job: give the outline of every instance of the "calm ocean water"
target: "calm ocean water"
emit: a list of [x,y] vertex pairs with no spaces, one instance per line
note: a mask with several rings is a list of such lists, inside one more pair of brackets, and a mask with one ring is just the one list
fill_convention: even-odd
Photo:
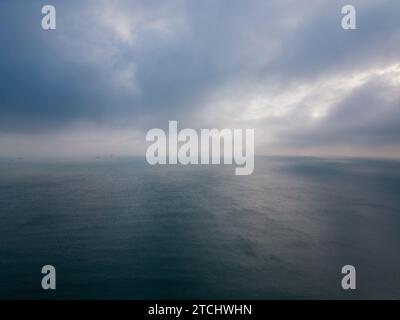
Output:
[[[55,161],[1,160],[0,165],[0,298],[76,298],[173,299],[178,298],[211,299],[366,298],[400,298],[400,162],[349,159],[269,158],[256,158],[256,168],[253,176],[237,177],[232,166],[151,167],[142,159],[104,159],[77,161]],[[357,270],[357,290],[349,292],[341,289],[341,266],[353,264]],[[57,268],[57,291],[41,290],[41,267],[48,263]]]

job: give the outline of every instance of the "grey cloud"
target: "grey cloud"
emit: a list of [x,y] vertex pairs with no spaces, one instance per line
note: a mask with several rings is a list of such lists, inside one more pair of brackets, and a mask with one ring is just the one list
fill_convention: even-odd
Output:
[[278,143],[295,147],[310,147],[314,146],[321,147],[332,146],[351,145],[364,147],[367,146],[382,146],[387,145],[397,147],[400,151],[400,91],[398,86],[391,83],[384,75],[380,77],[375,77],[343,99],[340,103],[332,108],[332,112],[322,119],[317,121],[314,121],[301,112],[296,114],[296,122],[301,123],[301,128],[296,128],[293,130],[288,129],[287,132],[282,134],[282,138]]
[[[14,133],[53,132],[80,121],[116,128],[146,128],[165,125],[168,120],[175,119],[193,127],[199,126],[198,113],[210,107],[212,97],[229,87],[246,106],[245,92],[249,97],[256,86],[265,88],[267,98],[272,90],[282,95],[291,93],[301,86],[333,77],[400,62],[400,3],[395,0],[366,1],[354,0],[349,2],[357,6],[358,30],[346,32],[340,28],[340,8],[349,1],[334,1],[312,0],[301,3],[297,0],[206,1],[104,1],[51,1],[57,7],[58,29],[53,32],[43,32],[40,27],[42,1],[1,1],[0,6],[0,89],[0,132]],[[268,129],[276,142],[290,146],[335,144],[338,140],[360,144],[395,143],[398,136],[398,96],[396,88],[387,86],[384,79],[370,81],[331,106],[329,114],[317,121],[309,122],[307,101],[300,101],[292,112],[283,118],[261,119],[242,123]],[[212,110],[218,115],[224,110]]]

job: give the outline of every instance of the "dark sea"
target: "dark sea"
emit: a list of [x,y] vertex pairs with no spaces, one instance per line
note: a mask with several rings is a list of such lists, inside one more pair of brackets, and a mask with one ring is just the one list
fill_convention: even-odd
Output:
[[[104,158],[89,160],[54,161],[0,160],[0,299],[297,299],[400,299],[400,162],[385,160],[256,157],[255,173],[250,176],[234,176],[234,166],[150,166],[141,158]],[[341,270],[343,265],[354,265],[357,272],[357,290],[344,291],[341,286]],[[45,291],[41,289],[42,265],[54,265],[57,271],[57,289]]]

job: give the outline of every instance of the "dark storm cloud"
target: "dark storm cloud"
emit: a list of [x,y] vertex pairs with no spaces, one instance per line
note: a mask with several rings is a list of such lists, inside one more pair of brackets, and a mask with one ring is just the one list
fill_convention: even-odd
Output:
[[[314,78],[327,75],[343,70],[349,71],[353,69],[361,71],[369,67],[399,61],[400,44],[399,40],[400,32],[400,3],[395,1],[317,1],[320,5],[317,10],[312,10],[313,4],[310,5],[311,13],[296,29],[286,35],[285,44],[285,52],[281,55],[270,65],[266,66],[267,70],[279,74],[287,81],[298,81],[304,78]],[[349,32],[344,32],[338,20],[338,12],[340,13],[342,6],[350,3],[354,4],[357,9],[357,31]]]
[[[57,31],[44,32],[40,26],[42,1],[1,1],[0,6],[0,132],[19,133],[40,131],[49,133],[79,121],[119,128],[145,128],[165,125],[168,120],[176,119],[192,127],[199,125],[197,116],[204,109],[204,119],[210,118],[217,125],[226,125],[220,118],[230,119],[247,107],[253,95],[265,95],[265,101],[276,96],[290,96],[303,86],[315,86],[310,96],[291,103],[291,112],[279,117],[268,118],[262,112],[251,121],[243,120],[243,125],[252,124],[274,136],[274,140],[286,145],[319,145],[344,140],[371,145],[385,141],[395,144],[398,137],[398,97],[395,83],[391,79],[373,77],[343,95],[329,107],[326,115],[317,120],[309,120],[309,104],[324,80],[377,68],[383,68],[400,62],[400,4],[397,0],[377,1],[335,1],[313,0],[301,2],[296,0],[206,1],[64,1],[52,0],[57,9]],[[344,31],[341,27],[341,6],[353,3],[357,9],[357,31]],[[241,107],[229,115],[215,106],[230,104],[240,100]],[[333,84],[329,90],[321,90],[322,94],[335,89]],[[213,101],[217,95],[221,101]],[[224,90],[233,94],[228,97]]]
[[[95,120],[102,119],[107,113],[112,112],[112,105],[122,106],[130,94],[119,95],[120,91],[110,87],[106,77],[102,73],[103,67],[93,64],[84,63],[79,59],[72,59],[64,54],[64,47],[58,46],[60,35],[56,32],[44,32],[40,26],[41,16],[40,12],[42,3],[40,1],[18,2],[7,1],[0,4],[0,22],[2,40],[0,46],[0,63],[1,73],[0,80],[1,92],[0,99],[1,125],[3,130],[29,131],[38,127],[43,129],[56,128],[60,125],[81,117],[88,117]],[[58,20],[59,28],[68,27],[64,25],[63,12],[72,15],[79,14],[79,7],[68,8],[65,2],[56,2],[58,13]]]

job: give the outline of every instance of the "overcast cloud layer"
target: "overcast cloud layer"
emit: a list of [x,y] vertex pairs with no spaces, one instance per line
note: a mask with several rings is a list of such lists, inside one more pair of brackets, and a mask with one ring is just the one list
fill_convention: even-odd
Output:
[[[47,1],[57,8],[57,31],[41,30],[41,9],[43,1],[0,1],[0,155],[143,154],[145,146],[144,136],[146,131],[154,127],[166,128],[169,120],[178,120],[180,127],[203,128],[256,128],[256,154],[287,154],[400,156],[400,0],[333,1],[329,0],[269,0],[127,1],[123,0]],[[357,30],[344,31],[341,27],[341,7],[352,3],[357,9]]]

